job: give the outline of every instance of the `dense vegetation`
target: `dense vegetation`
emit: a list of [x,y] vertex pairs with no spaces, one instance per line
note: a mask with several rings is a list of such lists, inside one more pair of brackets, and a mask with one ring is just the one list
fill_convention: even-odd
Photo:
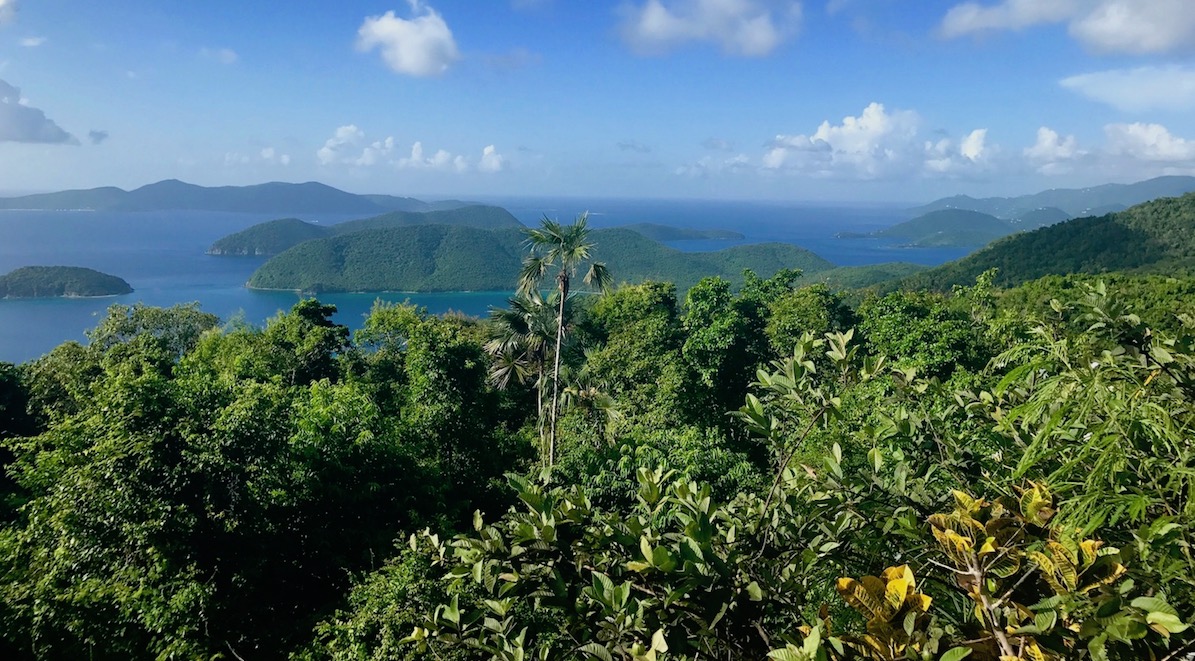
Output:
[[873,233],[877,237],[900,240],[906,245],[916,247],[980,246],[1017,231],[1017,227],[1009,222],[984,213],[960,209],[945,209],[930,212],[918,217]]
[[[1042,207],[1020,213],[1014,220],[1019,229],[1034,229],[1051,225],[1069,220],[1072,216],[1065,211],[1056,207]],[[1114,209],[1100,214],[1117,211],[1122,209]]]
[[978,275],[990,269],[998,269],[997,285],[1010,286],[1053,274],[1085,273],[1089,274],[1122,271],[1170,273],[1187,269],[1195,262],[1195,193],[1181,197],[1158,199],[1120,212],[1097,217],[1079,218],[1030,232],[1025,232],[1002,239],[960,260],[924,272],[901,282],[902,287],[943,289],[973,281]]
[[124,279],[88,268],[57,266],[30,266],[16,269],[0,277],[0,298],[92,297],[129,294],[134,290]]
[[1111,184],[1079,189],[1052,189],[1033,194],[1007,198],[999,197],[978,199],[963,195],[944,198],[914,210],[917,215],[940,209],[964,209],[982,212],[1001,218],[1010,219],[1020,218],[1033,210],[1049,207],[1060,209],[1070,217],[1101,215],[1122,210],[1131,206],[1162,197],[1176,197],[1195,191],[1195,177],[1183,176],[1163,176],[1131,184]]
[[346,234],[363,230],[435,224],[442,225],[457,225],[489,230],[523,228],[523,224],[504,208],[486,205],[469,205],[456,208],[417,212],[409,211],[397,211],[373,217],[341,223],[332,227],[336,234]]
[[480,205],[467,205],[459,207],[426,211],[399,211],[333,225],[321,225],[292,218],[263,222],[222,238],[213,244],[207,252],[214,255],[275,255],[306,241],[367,230],[422,225],[455,225],[488,229],[523,228],[522,224],[507,211],[499,207]]
[[[1195,449],[1195,326],[1192,279],[1136,274],[1051,277],[1001,291],[989,271],[948,294],[911,290],[846,297],[794,270],[700,279],[679,298],[675,284],[649,281],[606,290],[623,238],[650,241],[627,230],[591,231],[580,223],[533,228],[514,268],[520,291],[488,319],[430,316],[413,306],[378,304],[356,335],[331,321],[332,307],[307,299],[260,328],[220,321],[190,305],[167,309],[113,306],[84,345],[69,342],[25,366],[0,365],[0,652],[12,659],[287,658],[299,660],[842,660],[1179,659],[1195,648]],[[572,295],[583,280],[602,294]]]
[[[523,235],[516,231],[488,231],[458,226],[425,225],[388,229],[363,231],[300,244],[266,262],[249,280],[250,287],[312,291],[426,291],[513,290],[524,252]],[[602,255],[619,281],[668,280],[685,290],[707,275],[719,275],[738,283],[745,268],[768,276],[784,268],[801,268],[811,273],[830,269],[832,264],[803,249],[787,244],[772,243],[737,246],[714,252],[691,253],[672,249],[628,229],[615,228],[593,231]]]
[[207,254],[227,256],[245,256],[249,255],[266,256],[274,255],[305,241],[329,236],[333,233],[329,226],[313,224],[296,218],[283,218],[256,224],[246,229],[221,238],[208,249]]

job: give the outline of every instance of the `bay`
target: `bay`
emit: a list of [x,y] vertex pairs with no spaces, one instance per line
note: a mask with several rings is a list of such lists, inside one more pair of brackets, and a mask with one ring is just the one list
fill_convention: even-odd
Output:
[[[136,291],[126,296],[87,299],[0,300],[0,361],[21,362],[36,358],[66,340],[86,342],[85,331],[95,326],[112,303],[164,306],[198,301],[203,309],[227,320],[238,317],[257,326],[301,299],[297,293],[248,290],[243,285],[265,257],[215,257],[203,253],[218,238],[279,216],[275,214],[247,214],[196,212],[0,211],[0,274],[27,265],[85,266],[125,278]],[[837,231],[866,232],[889,226],[908,218],[898,207],[813,206],[754,202],[511,197],[482,200],[504,206],[523,222],[532,226],[544,215],[566,221],[587,210],[594,228],[646,222],[701,229],[731,229],[746,235],[738,241],[684,241],[671,244],[681,250],[715,250],[746,242],[777,241],[798,244],[842,266],[902,261],[934,265],[963,256],[965,249],[902,249],[874,239],[835,239]],[[409,300],[435,314],[452,311],[481,316],[492,306],[504,305],[508,292],[459,292],[422,294],[400,293],[323,294],[321,300],[339,307],[335,320],[356,329],[376,299],[397,302]],[[334,223],[359,217],[355,215],[304,216],[310,222]]]

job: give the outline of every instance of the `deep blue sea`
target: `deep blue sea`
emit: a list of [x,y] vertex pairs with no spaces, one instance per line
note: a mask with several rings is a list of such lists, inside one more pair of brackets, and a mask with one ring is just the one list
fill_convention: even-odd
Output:
[[[21,362],[37,357],[66,340],[86,341],[84,331],[94,326],[110,304],[142,302],[160,307],[193,301],[226,320],[238,315],[257,325],[299,300],[297,293],[248,291],[243,285],[265,258],[208,256],[203,253],[219,237],[279,216],[198,212],[113,213],[78,211],[0,211],[0,274],[26,265],[59,265],[88,267],[123,277],[136,291],[126,296],[91,299],[0,300],[0,361]],[[542,198],[506,198],[484,200],[502,205],[528,225],[545,215],[565,221],[586,210],[595,228],[647,221],[683,227],[732,229],[747,235],[744,241],[693,241],[674,244],[681,250],[715,250],[742,242],[779,241],[800,245],[839,265],[854,265],[899,261],[936,264],[960,257],[966,249],[904,249],[870,239],[835,239],[836,231],[866,232],[892,225],[909,217],[902,209],[893,207],[809,206],[769,203]],[[437,294],[328,294],[320,299],[338,306],[337,321],[357,328],[376,299],[411,301],[435,313],[453,310],[479,316],[506,301],[507,292],[464,292]],[[303,219],[330,224],[357,216],[308,216]]]

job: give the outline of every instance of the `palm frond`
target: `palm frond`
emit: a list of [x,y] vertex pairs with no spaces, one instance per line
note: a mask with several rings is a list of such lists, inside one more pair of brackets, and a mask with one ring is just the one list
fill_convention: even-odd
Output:
[[551,262],[548,256],[531,255],[524,260],[518,280],[518,293],[525,296],[537,290],[551,266]]
[[593,262],[583,280],[588,285],[597,287],[598,290],[604,293],[610,291],[613,286],[613,277],[606,265],[602,262]]

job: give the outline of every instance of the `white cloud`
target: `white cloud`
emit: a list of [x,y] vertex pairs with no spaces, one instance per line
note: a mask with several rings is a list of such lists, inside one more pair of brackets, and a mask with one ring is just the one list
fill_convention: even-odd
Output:
[[622,37],[634,49],[643,53],[660,53],[689,42],[700,41],[716,43],[728,54],[759,57],[769,54],[794,32],[801,19],[801,3],[792,0],[647,0],[641,5],[627,5],[623,7]]
[[28,101],[21,96],[20,90],[0,79],[0,142],[80,144],[78,140],[47,117],[43,111],[29,105]]
[[983,5],[978,2],[968,2],[954,6],[948,11],[941,24],[941,33],[947,37],[957,37],[972,33],[990,30],[1009,29],[1017,30],[1044,23],[1060,22],[1071,18],[1085,5],[1090,3],[1083,0],[1005,0],[994,5]]
[[1082,16],[1070,25],[1070,33],[1084,43],[1098,50],[1141,54],[1163,52],[1191,48],[1195,39],[1195,4],[1188,0],[1107,0],[1099,3],[1095,10]]
[[201,57],[226,65],[230,65],[234,64],[239,60],[239,56],[234,50],[227,48],[215,48],[217,49],[202,48],[199,53]]
[[288,166],[291,161],[291,157],[289,154],[279,153],[274,147],[266,147],[261,150],[259,154],[261,160],[270,163],[275,163],[284,166]]
[[1034,145],[1025,149],[1023,153],[1028,162],[1041,174],[1052,175],[1066,174],[1073,171],[1075,160],[1087,157],[1087,152],[1079,148],[1075,136],[1069,135],[1063,138],[1056,131],[1044,126],[1038,129],[1036,141]]
[[1156,163],[1172,163],[1195,165],[1195,141],[1190,141],[1174,135],[1165,127],[1159,124],[1131,123],[1133,124],[1112,124],[1105,126],[1105,132],[1108,142],[1108,151],[1114,155],[1128,157],[1135,160]]
[[503,170],[505,166],[505,157],[498,153],[494,145],[484,147],[478,169],[483,172],[499,172]]
[[793,171],[814,176],[854,179],[899,179],[922,175],[937,176],[960,176],[981,173],[990,168],[998,149],[987,144],[987,129],[976,129],[957,142],[949,138],[926,139],[921,136],[919,115],[915,111],[897,110],[888,112],[882,104],[872,102],[858,117],[847,116],[839,125],[824,121],[812,135],[777,135],[761,161],[764,169]]
[[397,161],[398,167],[406,169],[421,169],[463,172],[468,169],[468,161],[462,156],[455,156],[446,150],[440,149],[430,156],[425,155],[424,148],[421,141],[416,141],[412,146],[409,157],[402,158]]
[[996,30],[1019,30],[1042,24],[1065,23],[1071,35],[1087,47],[1099,51],[1137,54],[1158,53],[1191,49],[1195,42],[1195,3],[1190,0],[1002,0],[993,4],[971,1],[956,5],[947,12],[940,27],[941,34],[949,38]]
[[420,0],[408,0],[412,15],[410,19],[398,18],[392,10],[383,15],[366,18],[358,31],[357,49],[368,52],[378,47],[386,64],[395,72],[418,77],[441,75],[460,57],[453,34],[440,14]]
[[26,37],[19,40],[19,43],[22,47],[33,48],[39,47],[47,42],[47,38],[40,36],[35,36],[31,37]]
[[[363,130],[354,125],[346,125],[338,128],[334,134],[316,153],[319,162],[325,166],[337,164],[364,167],[387,165],[400,169],[421,170],[461,173],[474,169],[474,162],[469,158],[441,149],[428,153],[422,141],[414,141],[408,155],[399,157],[396,153],[397,141],[391,136],[381,140],[368,141]],[[476,162],[476,170],[482,172],[498,172],[505,169],[507,161],[493,144],[482,148],[480,157]],[[286,165],[289,161],[289,156],[277,156],[278,162]],[[266,149],[261,156],[266,157]]]
[[867,178],[878,177],[894,166],[904,167],[917,132],[918,116],[912,111],[887,112],[882,104],[872,103],[857,117],[847,116],[836,126],[825,120],[812,135],[777,135],[770,151],[764,156],[763,166],[773,169],[796,169],[812,173],[829,174],[849,172]]
[[1195,68],[1183,66],[1146,66],[1132,69],[1117,69],[1071,76],[1060,81],[1061,86],[1126,112],[1140,112],[1152,110],[1165,110],[1178,111],[1195,109]]
[[1149,123],[1119,123],[1106,125],[1104,129],[1105,141],[1103,145],[1089,149],[1082,148],[1074,136],[1063,137],[1048,127],[1039,128],[1035,144],[1023,151],[1026,161],[1040,173],[1047,175],[1063,175],[1081,171],[1090,177],[1138,180],[1164,174],[1195,174],[1195,141],[1174,135],[1164,125]]
[[322,165],[345,164],[368,167],[389,160],[395,145],[394,137],[388,137],[379,141],[367,142],[365,133],[355,125],[346,125],[338,128],[334,134],[317,152],[317,158]]
[[0,0],[0,25],[14,20],[17,12],[17,0]]

